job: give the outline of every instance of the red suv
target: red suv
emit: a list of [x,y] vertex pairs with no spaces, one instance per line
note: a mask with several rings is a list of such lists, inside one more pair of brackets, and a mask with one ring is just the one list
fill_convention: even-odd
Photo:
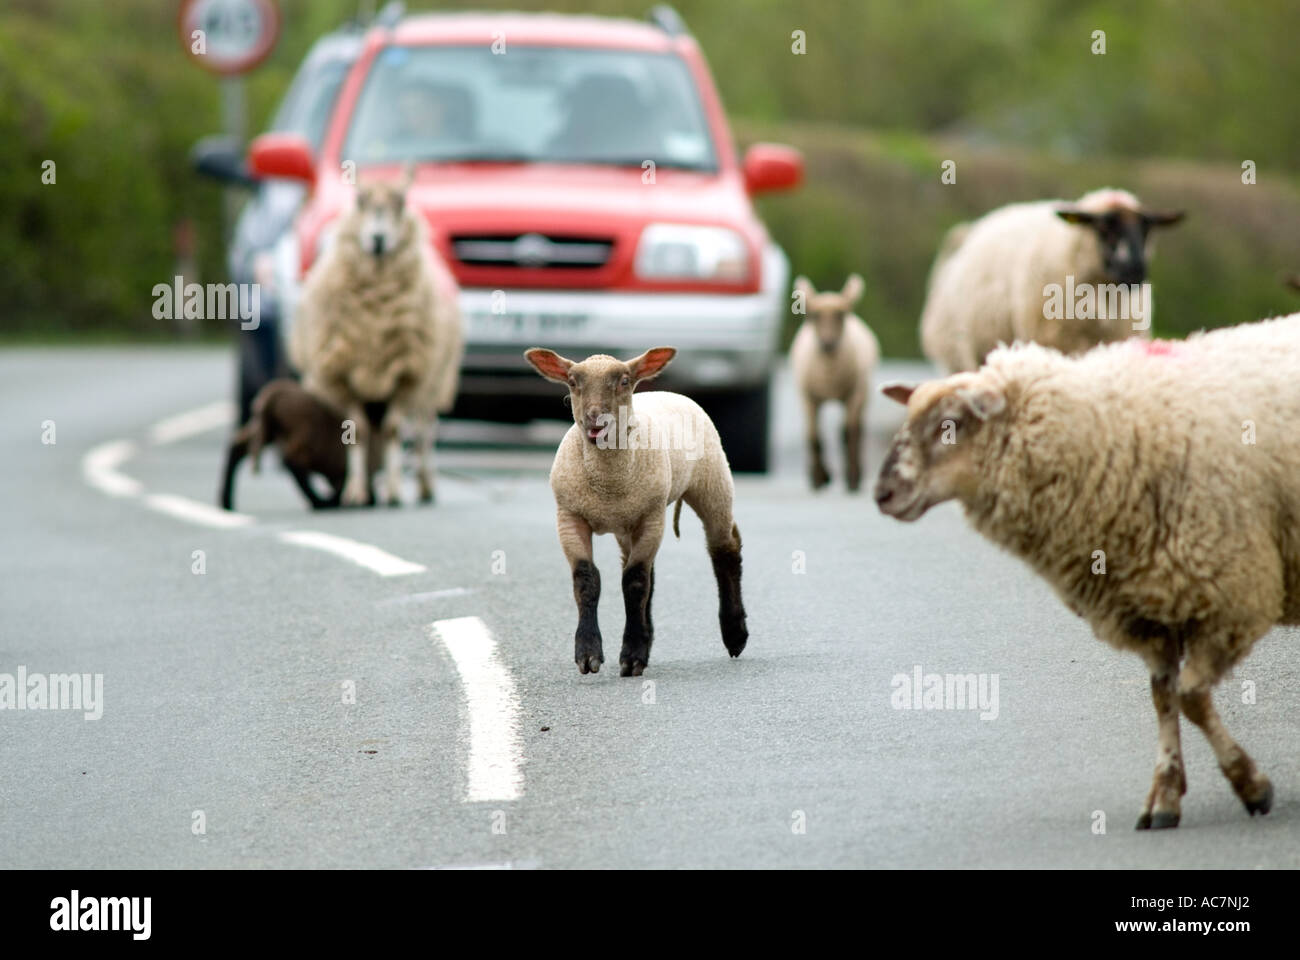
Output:
[[331,237],[332,225],[351,202],[356,177],[398,177],[408,161],[418,165],[408,201],[427,218],[434,245],[459,284],[467,343],[457,413],[511,420],[568,415],[548,386],[521,359],[524,348],[543,344],[575,358],[602,352],[624,357],[662,343],[681,351],[659,385],[692,395],[713,415],[735,470],[766,470],[770,380],[788,300],[789,264],[753,211],[751,194],[795,186],[802,177],[802,158],[790,148],[760,143],[738,158],[717,92],[699,48],[671,11],[661,8],[650,22],[571,16],[507,14],[437,14],[414,16],[371,31],[340,91],[318,152],[295,134],[269,133],[252,143],[248,165],[257,175],[305,180],[314,187],[278,253],[284,332],[290,328],[296,283]]

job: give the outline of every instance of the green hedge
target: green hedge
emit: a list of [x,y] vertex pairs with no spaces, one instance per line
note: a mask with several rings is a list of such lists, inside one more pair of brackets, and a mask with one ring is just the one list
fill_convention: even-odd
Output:
[[[1300,125],[1294,124],[1294,90],[1300,87],[1300,7],[1291,0],[1252,0],[1248,17],[1218,0],[945,0],[941,3],[865,3],[858,0],[678,0],[677,5],[709,58],[740,138],[790,140],[808,151],[809,184],[796,195],[762,200],[761,208],[795,265],[820,283],[839,282],[850,269],[866,274],[868,313],[890,354],[915,353],[915,316],[932,251],[946,225],[1012,199],[1077,193],[1106,182],[1132,188],[1154,203],[1186,205],[1193,219],[1163,239],[1155,267],[1158,327],[1167,332],[1249,318],[1288,306],[1273,273],[1300,268],[1294,176],[1300,165]],[[225,279],[220,190],[190,172],[187,153],[195,140],[220,128],[218,81],[189,62],[179,46],[174,0],[5,0],[0,24],[0,335],[170,335],[169,324],[150,316],[151,289],[174,274],[172,230],[182,218],[196,223],[201,280]],[[247,78],[251,125],[260,130],[313,39],[358,11],[356,0],[280,0],[285,30],[271,59]],[[463,6],[539,9],[641,17],[651,0],[480,0]],[[1244,158],[1259,164],[1259,186],[1240,186],[1238,168]],[[937,167],[943,158],[958,161],[958,184],[940,186]],[[1107,30],[1107,55],[1088,52],[1094,29]],[[806,32],[807,54],[790,52],[794,30]],[[41,183],[42,163],[56,162],[57,183]]]

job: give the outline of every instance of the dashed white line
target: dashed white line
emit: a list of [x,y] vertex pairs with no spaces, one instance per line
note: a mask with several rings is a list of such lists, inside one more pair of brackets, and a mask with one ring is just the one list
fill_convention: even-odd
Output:
[[148,494],[143,499],[144,504],[154,510],[190,522],[215,528],[227,529],[247,526],[254,523],[255,519],[251,516],[221,509],[187,498],[170,494]]
[[277,538],[284,542],[324,551],[348,560],[385,577],[424,573],[427,568],[422,565],[404,560],[375,546],[346,538],[315,531],[304,530],[283,532]]
[[231,425],[235,418],[234,404],[228,401],[217,401],[198,408],[169,417],[154,424],[149,430],[149,442],[154,445],[163,445],[203,433],[219,427]]
[[469,709],[469,751],[466,802],[505,801],[517,800],[523,794],[522,743],[520,732],[520,698],[511,675],[498,658],[495,640],[481,619],[471,616],[436,621],[430,626],[434,637],[440,639],[453,659],[465,690]]
[[138,481],[117,471],[118,466],[135,455],[139,448],[134,442],[119,439],[98,445],[84,455],[82,461],[83,476],[87,483],[112,496],[137,496],[143,488]]

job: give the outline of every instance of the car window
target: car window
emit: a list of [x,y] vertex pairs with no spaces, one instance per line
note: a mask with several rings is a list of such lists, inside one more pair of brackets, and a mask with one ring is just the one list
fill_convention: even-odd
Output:
[[270,127],[272,131],[302,135],[309,142],[314,150],[318,150],[323,139],[341,85],[351,65],[351,61],[329,60],[314,68],[302,70],[294,80]]
[[508,55],[495,55],[489,47],[391,46],[377,54],[351,120],[343,157],[360,165],[409,161],[504,160],[631,165],[652,161],[659,165],[708,170],[716,169],[714,148],[690,71],[677,55],[633,51],[511,45]]

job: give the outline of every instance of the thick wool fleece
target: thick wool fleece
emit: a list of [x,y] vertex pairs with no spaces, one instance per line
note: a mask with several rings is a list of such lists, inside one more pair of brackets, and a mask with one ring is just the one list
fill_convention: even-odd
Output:
[[378,259],[360,249],[354,209],[340,224],[335,244],[315,263],[306,280],[291,340],[291,358],[310,390],[345,411],[355,402],[391,401],[426,412],[448,410],[455,396],[463,344],[459,314],[443,272],[430,255],[422,221],[415,214],[405,217],[402,244],[389,255]]
[[[1214,682],[1276,623],[1300,624],[1300,448],[1295,431],[1300,413],[1300,313],[1287,317],[1193,336],[1183,342],[1132,341],[1104,346],[1074,360],[1032,344],[994,350],[979,376],[1001,386],[1008,406],[972,440],[977,489],[962,498],[968,517],[981,533],[1027,560],[1102,639],[1158,662],[1155,646],[1175,637],[1186,659],[1182,688]],[[1105,573],[1096,573],[1097,551],[1104,551]]]
[[[1052,283],[1065,287],[1067,275],[1073,276],[1076,290],[1082,284],[1108,284],[1096,232],[1088,227],[1069,224],[1055,214],[1060,207],[1075,206],[1095,213],[1117,208],[1140,209],[1138,199],[1125,191],[1107,189],[1087,194],[1076,202],[1052,200],[1012,204],[998,209],[969,224],[961,224],[947,235],[931,272],[921,319],[921,341],[926,356],[947,372],[975,370],[998,344],[1030,340],[1069,353],[1080,353],[1100,343],[1149,334],[1134,327],[1134,317],[1107,316],[1105,298],[1099,298],[1097,319],[1045,319],[1045,288]],[[1148,330],[1154,309],[1148,294],[1140,324]]]

